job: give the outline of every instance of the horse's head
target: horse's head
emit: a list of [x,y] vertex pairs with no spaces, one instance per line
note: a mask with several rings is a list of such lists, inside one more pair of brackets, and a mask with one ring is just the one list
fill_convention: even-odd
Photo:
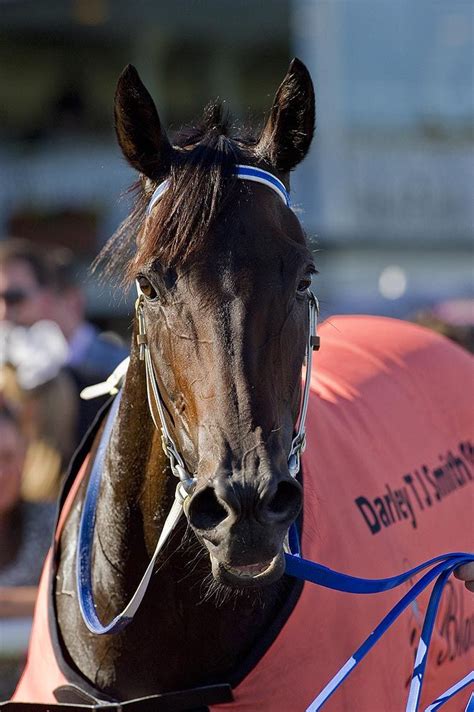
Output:
[[192,528],[209,553],[215,579],[232,586],[259,586],[275,581],[284,571],[283,546],[289,528],[301,510],[302,486],[289,473],[288,457],[299,412],[301,371],[308,335],[308,288],[315,268],[297,217],[278,195],[265,185],[235,179],[235,165],[244,164],[264,168],[288,186],[288,174],[307,154],[314,130],[314,97],[311,79],[302,62],[294,60],[276,95],[268,120],[258,140],[231,137],[219,107],[208,107],[201,127],[181,134],[172,146],[163,130],[154,103],[132,66],[125,69],[118,83],[115,107],[117,137],[125,157],[142,175],[144,206],[162,181],[168,181],[165,193],[143,217],[129,273],[138,281],[142,293],[141,308],[150,353],[170,432],[188,471],[195,477],[195,487],[185,503],[185,513]]

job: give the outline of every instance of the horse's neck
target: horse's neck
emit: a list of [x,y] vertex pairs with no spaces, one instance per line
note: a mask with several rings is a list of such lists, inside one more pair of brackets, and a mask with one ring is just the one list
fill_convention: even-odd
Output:
[[[122,633],[112,636],[90,636],[85,629],[76,603],[72,606],[61,594],[72,587],[73,572],[67,556],[61,559],[57,593],[58,617],[63,638],[71,658],[96,687],[120,698],[185,688],[212,682],[226,682],[268,627],[287,598],[289,586],[286,580],[257,593],[235,595],[213,588],[209,560],[191,532],[185,534],[185,518],[164,551],[159,566],[134,621]],[[148,563],[171,503],[176,484],[161,447],[160,435],[154,429],[148,411],[144,378],[140,362],[133,356],[118,417],[110,444],[96,516],[93,565],[94,595],[99,615],[105,623],[123,608],[133,593]],[[72,516],[63,536],[62,547],[65,552],[74,547],[77,522]]]

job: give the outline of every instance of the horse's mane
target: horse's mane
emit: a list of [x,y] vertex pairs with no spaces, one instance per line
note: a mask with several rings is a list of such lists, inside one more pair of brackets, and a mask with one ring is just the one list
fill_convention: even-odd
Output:
[[103,266],[107,274],[125,271],[126,282],[130,279],[139,267],[156,258],[165,267],[183,265],[192,258],[202,254],[208,243],[206,239],[210,227],[223,205],[225,188],[225,197],[229,194],[233,181],[233,169],[236,163],[248,160],[254,138],[248,134],[244,138],[230,135],[232,122],[219,101],[207,105],[200,124],[182,128],[173,138],[174,151],[171,166],[168,174],[169,188],[154,208],[152,221],[144,235],[140,233],[152,193],[158,183],[145,179],[139,180],[128,190],[136,195],[133,209],[104,247],[94,266]]

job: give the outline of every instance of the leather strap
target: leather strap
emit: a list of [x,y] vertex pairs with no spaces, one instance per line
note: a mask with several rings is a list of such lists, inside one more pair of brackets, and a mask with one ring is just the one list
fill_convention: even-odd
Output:
[[[59,703],[38,703],[10,702],[0,703],[0,709],[5,712],[91,712],[95,709],[99,712],[208,712],[209,705],[233,702],[233,694],[229,684],[219,684],[139,698],[122,702],[97,700],[73,685],[62,686],[54,691]],[[87,698],[91,702],[85,702]]]

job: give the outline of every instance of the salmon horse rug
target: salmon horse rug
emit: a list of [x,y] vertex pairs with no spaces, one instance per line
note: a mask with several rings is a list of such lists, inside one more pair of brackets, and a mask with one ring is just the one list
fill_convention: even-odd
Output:
[[[321,349],[314,359],[307,427],[307,446],[303,461],[304,509],[302,533],[302,556],[340,571],[357,576],[377,578],[393,576],[443,552],[472,550],[474,521],[473,494],[474,462],[473,431],[473,359],[467,352],[437,335],[419,327],[386,317],[332,317],[321,326]],[[211,712],[303,712],[319,691],[401,596],[400,589],[372,596],[350,595],[306,583],[296,604],[275,639],[260,651],[253,668],[233,689],[234,702],[210,705]],[[404,709],[417,643],[429,595],[425,591],[328,702],[324,709],[335,711],[394,712]],[[69,664],[55,623],[54,602],[55,547],[47,559],[40,587],[26,669],[15,693],[14,701],[54,703],[53,689],[70,681],[92,689]],[[425,706],[473,668],[474,622],[472,599],[461,582],[451,577],[444,591],[430,650],[422,702]],[[63,496],[57,534],[73,502],[83,467],[76,460]],[[447,710],[463,710],[470,692],[465,689],[443,708]]]

